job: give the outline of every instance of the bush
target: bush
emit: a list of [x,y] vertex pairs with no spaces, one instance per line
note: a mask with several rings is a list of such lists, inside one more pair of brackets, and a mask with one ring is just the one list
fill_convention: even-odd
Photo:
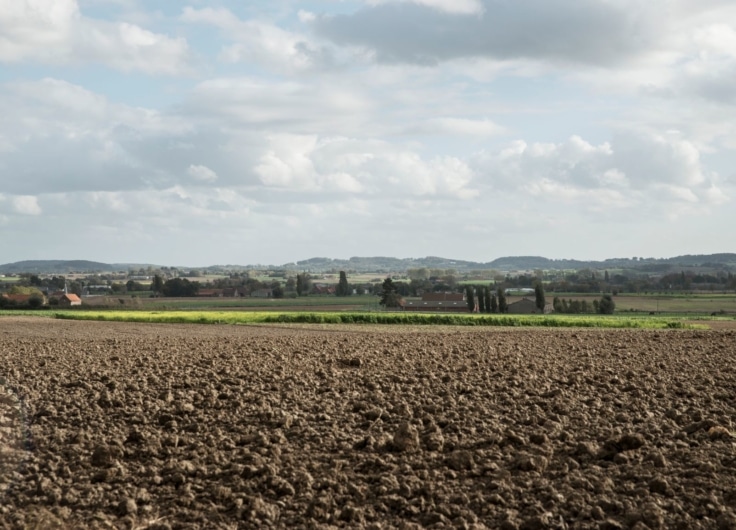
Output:
[[613,314],[615,309],[615,303],[613,300],[611,295],[604,295],[601,299],[598,305],[598,310],[600,314]]
[[41,297],[37,296],[34,295],[29,298],[28,302],[28,306],[33,309],[37,309],[43,306],[44,301]]

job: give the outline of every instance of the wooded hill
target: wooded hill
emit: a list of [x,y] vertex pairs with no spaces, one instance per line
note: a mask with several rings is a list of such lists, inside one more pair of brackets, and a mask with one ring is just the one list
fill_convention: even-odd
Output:
[[[588,261],[568,259],[550,259],[538,256],[521,256],[501,257],[489,262],[475,262],[430,256],[422,258],[354,257],[347,259],[316,258],[279,265],[235,265],[203,267],[194,267],[198,270],[216,272],[252,269],[282,269],[314,273],[344,271],[359,272],[399,273],[416,268],[441,269],[453,269],[460,273],[476,270],[521,271],[546,270],[613,269],[633,269],[648,273],[669,272],[683,268],[699,267],[719,270],[736,271],[736,253],[722,253],[703,255],[685,255],[669,258],[614,258],[601,261]],[[30,260],[0,265],[0,274],[14,274],[27,273],[38,274],[105,273],[161,267],[155,265],[143,264],[111,264],[82,260]],[[192,267],[177,267],[182,271]]]

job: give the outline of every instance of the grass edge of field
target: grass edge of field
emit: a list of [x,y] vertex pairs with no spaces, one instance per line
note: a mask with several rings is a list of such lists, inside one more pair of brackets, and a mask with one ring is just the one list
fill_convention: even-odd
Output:
[[334,324],[415,325],[419,326],[436,325],[493,327],[585,328],[632,329],[709,329],[706,325],[692,324],[683,319],[660,317],[634,317],[618,315],[595,315],[589,316],[567,315],[465,315],[445,314],[338,312],[288,312],[154,311],[55,311],[38,315],[59,319],[120,322],[238,325],[261,324]]

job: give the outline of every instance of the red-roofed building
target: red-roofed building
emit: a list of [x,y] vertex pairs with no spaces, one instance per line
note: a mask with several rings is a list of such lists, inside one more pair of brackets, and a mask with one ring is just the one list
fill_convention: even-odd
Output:
[[59,299],[59,306],[66,307],[81,306],[82,302],[80,298],[75,294],[70,293],[68,294],[63,294]]
[[32,295],[25,294],[3,294],[2,297],[6,300],[13,302],[19,305],[23,304],[27,304]]
[[[36,307],[46,303],[46,298],[41,294],[9,294],[5,293],[1,297],[4,303],[3,305],[20,306],[29,306]],[[40,303],[36,303],[39,301],[40,299]]]

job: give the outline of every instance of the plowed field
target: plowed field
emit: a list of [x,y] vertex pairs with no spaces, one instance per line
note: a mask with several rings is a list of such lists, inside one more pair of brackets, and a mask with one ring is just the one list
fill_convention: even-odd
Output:
[[0,319],[0,528],[411,528],[430,527],[532,529],[559,528],[736,528],[736,367],[736,331],[548,330],[362,327],[242,327],[120,324],[7,317]]

